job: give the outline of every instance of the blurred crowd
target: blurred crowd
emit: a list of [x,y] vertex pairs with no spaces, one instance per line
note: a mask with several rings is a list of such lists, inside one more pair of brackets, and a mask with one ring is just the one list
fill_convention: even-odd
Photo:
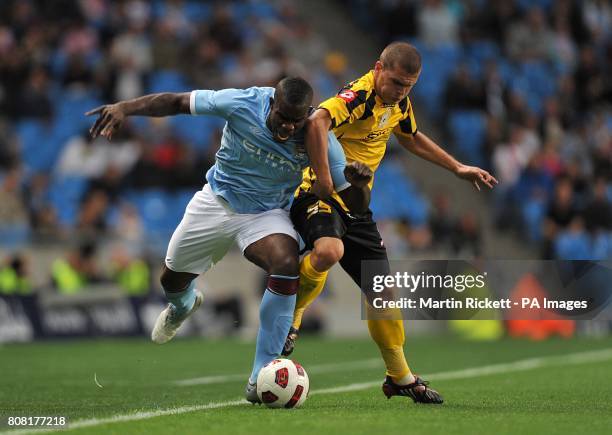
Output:
[[0,199],[4,205],[0,214],[0,239],[6,246],[28,240],[43,241],[74,237],[75,231],[84,236],[99,236],[111,232],[132,239],[141,237],[157,223],[138,222],[165,199],[162,192],[144,199],[136,192],[147,190],[179,191],[182,204],[174,203],[158,213],[160,230],[169,231],[182,211],[187,193],[202,186],[205,172],[213,162],[223,124],[219,119],[180,117],[172,119],[137,119],[129,123],[112,142],[90,139],[87,130],[93,120],[83,116],[83,112],[101,104],[137,97],[146,93],[275,84],[281,77],[290,74],[306,76],[322,94],[329,95],[345,81],[346,60],[341,54],[328,52],[323,40],[312,32],[309,24],[298,18],[290,2],[277,3],[258,1],[208,2],[175,0],[153,1],[60,0],[56,1],[17,0],[0,3]]
[[[292,1],[96,0],[12,0],[0,2],[0,247],[9,253],[31,244],[72,242],[76,246],[121,240],[130,262],[142,260],[151,251],[159,258],[190,197],[203,183],[205,172],[213,162],[223,122],[209,117],[133,118],[111,142],[101,138],[92,141],[86,132],[93,121],[82,114],[98,105],[153,92],[275,84],[285,74],[303,75],[315,86],[317,102],[335,93],[348,80],[356,77],[343,54],[329,50],[328,42],[299,16]],[[386,0],[382,1],[342,0],[362,28],[379,33],[381,43],[406,38],[419,47],[424,57],[423,75],[413,92],[417,110],[446,126],[447,142],[462,160],[491,168],[501,183],[491,198],[497,226],[540,248],[543,258],[610,258],[612,250],[611,221],[612,128],[610,75],[612,7],[604,0],[492,0]],[[479,256],[482,251],[481,223],[476,212],[453,213],[451,193],[444,189],[428,202],[394,159],[387,159],[378,172],[372,207],[393,256],[432,250],[464,256]],[[1,265],[20,276],[26,263],[7,255]],[[408,198],[399,204],[392,198]]]
[[[107,0],[14,0],[0,2],[0,204],[0,248],[10,254],[1,259],[6,280],[16,290],[18,278],[25,275],[27,258],[14,253],[25,247],[47,244],[74,247],[63,259],[50,266],[51,282],[71,288],[75,282],[97,282],[114,278],[115,270],[92,273],[85,265],[98,261],[100,248],[120,240],[127,264],[163,257],[167,241],[195,190],[200,188],[218,147],[223,121],[215,118],[182,116],[160,119],[132,118],[110,142],[103,138],[92,140],[87,131],[93,121],[83,113],[99,105],[155,92],[273,85],[286,74],[302,75],[314,85],[316,102],[328,97],[356,75],[349,70],[346,56],[330,50],[324,37],[314,32],[310,23],[299,16],[292,1],[236,0],[232,1],[140,0],[111,1]],[[432,246],[428,204],[401,168],[389,166],[387,172],[394,175],[385,181],[383,166],[378,182],[380,193],[395,188],[395,194],[411,198],[403,210],[386,203],[385,194],[374,207],[384,227],[396,226],[397,254]],[[460,221],[444,226],[458,250],[466,244]]]
[[493,171],[500,183],[491,197],[497,228],[511,232],[540,251],[543,259],[612,259],[612,40],[612,3],[606,0],[386,0],[374,3],[361,0],[344,0],[358,22],[370,29],[379,29],[379,36],[384,43],[399,39],[409,40],[419,47],[423,55],[424,67],[419,83],[414,90],[418,110],[424,110],[446,127],[447,143],[458,156],[473,164],[483,165]]
[[[0,2],[0,205],[0,248],[10,253],[25,247],[47,243],[100,245],[111,239],[120,240],[134,260],[151,252],[159,258],[165,253],[165,245],[194,191],[202,187],[206,170],[212,165],[224,122],[217,118],[181,116],[163,119],[133,118],[110,143],[104,137],[92,141],[87,132],[93,120],[84,116],[84,112],[103,104],[156,92],[183,92],[198,88],[211,89],[273,85],[285,75],[304,75],[317,89],[317,100],[336,91],[348,79],[346,57],[328,50],[325,40],[311,31],[310,24],[298,17],[292,3],[252,0],[233,1],[139,0],[112,1],[108,0],[13,0]],[[3,266],[20,276],[24,268],[10,255],[3,259]],[[74,249],[88,259],[94,251]],[[73,266],[84,262],[65,261]]]

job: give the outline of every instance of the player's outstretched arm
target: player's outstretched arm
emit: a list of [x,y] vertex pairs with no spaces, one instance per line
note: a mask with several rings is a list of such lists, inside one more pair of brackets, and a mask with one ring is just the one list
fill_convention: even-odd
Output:
[[366,164],[359,162],[354,162],[347,165],[344,170],[344,176],[351,186],[337,193],[351,212],[359,214],[367,212],[370,203],[371,193],[369,184],[373,176],[373,172]]
[[190,93],[158,93],[120,102],[113,104],[103,105],[85,113],[85,116],[98,115],[98,117],[93,125],[90,129],[90,133],[93,138],[101,135],[110,140],[115,132],[120,128],[126,117],[131,116],[146,116],[159,117],[190,113]]
[[333,183],[330,171],[328,157],[328,146],[327,137],[329,129],[331,125],[331,118],[327,110],[321,109],[317,109],[309,118],[306,125],[306,129],[305,146],[310,160],[310,164],[316,175],[316,181],[312,187],[312,192],[320,198],[327,198],[333,193]]
[[431,139],[418,130],[413,136],[405,135],[397,136],[398,140],[403,147],[422,158],[445,168],[452,172],[457,176],[470,182],[480,191],[480,183],[486,184],[489,188],[493,188],[498,182],[490,173],[478,167],[465,165],[458,161],[444,150]]

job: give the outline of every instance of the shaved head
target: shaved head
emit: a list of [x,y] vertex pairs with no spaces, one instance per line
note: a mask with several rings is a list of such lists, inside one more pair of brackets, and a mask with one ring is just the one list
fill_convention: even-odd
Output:
[[275,98],[280,100],[284,103],[291,106],[310,106],[313,98],[313,89],[307,81],[299,77],[286,77],[277,84],[275,91]]
[[420,72],[421,68],[421,56],[417,49],[412,45],[406,42],[401,42],[397,41],[387,45],[381,54],[380,60],[385,68],[399,68],[408,74],[416,74]]

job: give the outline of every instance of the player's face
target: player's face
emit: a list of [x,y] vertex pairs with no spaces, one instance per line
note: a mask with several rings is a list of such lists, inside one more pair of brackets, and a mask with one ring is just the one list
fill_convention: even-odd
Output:
[[297,106],[293,106],[285,103],[278,98],[272,101],[272,107],[267,122],[268,127],[272,133],[274,140],[278,142],[285,142],[288,140],[303,128],[307,119],[309,110],[309,105]]
[[420,75],[420,71],[414,74],[409,74],[398,67],[391,67],[383,65],[380,61],[377,61],[374,68],[375,74],[375,90],[385,104],[396,104],[408,96],[413,87],[417,82]]

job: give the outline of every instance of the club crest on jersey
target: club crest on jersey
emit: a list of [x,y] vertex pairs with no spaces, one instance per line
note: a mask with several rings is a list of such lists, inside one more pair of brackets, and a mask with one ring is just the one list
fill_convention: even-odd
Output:
[[380,119],[378,125],[378,129],[380,129],[384,128],[384,127],[388,121],[391,115],[391,108],[388,108],[383,114]]
[[338,97],[342,99],[346,102],[352,102],[357,96],[357,95],[353,90],[349,89],[345,89],[338,93]]

